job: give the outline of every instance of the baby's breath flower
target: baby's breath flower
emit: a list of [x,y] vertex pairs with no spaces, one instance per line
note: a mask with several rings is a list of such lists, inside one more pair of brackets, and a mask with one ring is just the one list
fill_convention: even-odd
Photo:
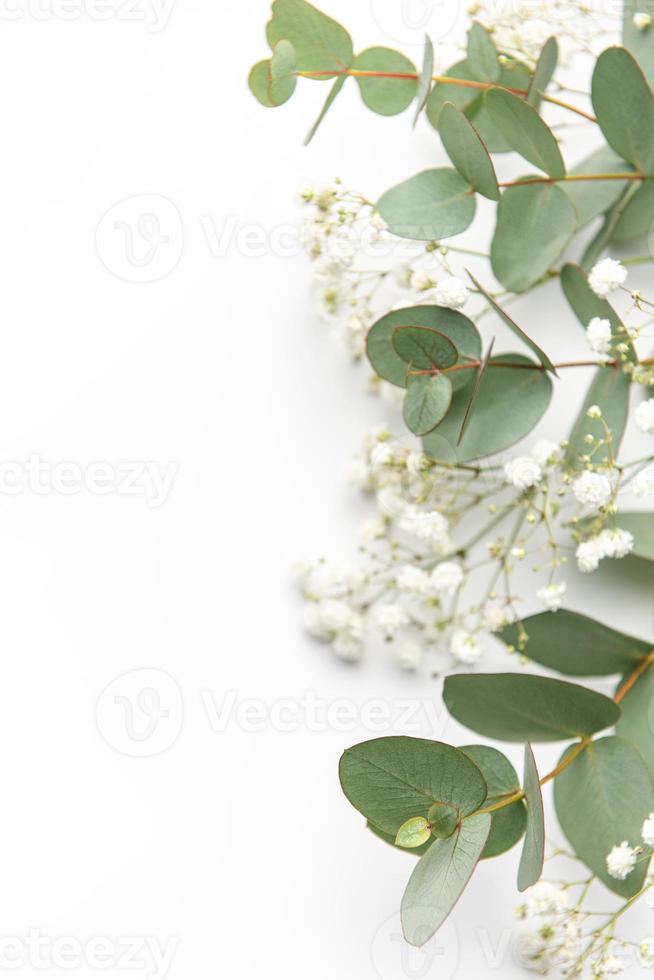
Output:
[[643,31],[649,28],[652,23],[652,16],[645,12],[636,12],[633,16],[632,20],[633,24],[638,30]]
[[626,840],[619,845],[614,846],[608,855],[606,861],[608,873],[612,877],[619,880],[624,880],[634,870],[639,852],[637,848],[632,848]]
[[586,470],[581,476],[574,481],[572,488],[574,495],[580,503],[599,509],[607,504],[611,497],[612,493],[611,483],[605,475],[596,473]]
[[397,651],[397,658],[399,663],[402,668],[408,671],[416,670],[420,665],[424,656],[424,649],[419,643],[412,641],[407,641],[400,645]]
[[409,617],[405,609],[398,604],[392,603],[385,603],[375,606],[373,613],[373,619],[374,623],[387,639],[392,640],[399,629],[407,625],[410,621]]
[[450,642],[450,651],[455,658],[460,662],[470,666],[479,662],[483,653],[483,649],[476,636],[465,630],[458,630],[452,636]]
[[639,943],[639,956],[641,964],[644,968],[649,969],[654,968],[654,937],[646,937]]
[[558,610],[563,604],[567,587],[566,583],[562,582],[557,584],[552,583],[538,590],[537,596],[543,603],[546,608],[552,611]]
[[567,909],[569,905],[569,897],[567,891],[547,881],[540,881],[525,891],[525,913],[527,917],[557,914]]
[[437,284],[434,293],[434,299],[436,303],[454,309],[458,309],[464,306],[467,300],[469,294],[466,286],[458,277],[450,276]]
[[433,569],[431,576],[431,586],[437,594],[452,596],[459,587],[463,581],[464,575],[461,566],[453,562],[442,562]]
[[521,456],[507,462],[504,467],[504,471],[507,482],[522,490],[530,488],[538,484],[542,478],[543,474],[541,466],[535,458],[528,456]]
[[533,457],[542,468],[553,465],[561,459],[562,454],[561,445],[549,440],[541,439],[535,443],[531,450],[531,454]]
[[591,349],[598,355],[604,357],[609,356],[611,348],[612,332],[610,321],[604,318],[594,317],[588,324],[586,333],[587,341]]
[[600,561],[605,557],[602,545],[597,536],[584,542],[580,543],[576,550],[576,557],[579,570],[583,573],[588,573],[594,571],[598,568]]
[[623,265],[617,260],[608,257],[595,264],[590,273],[588,279],[589,284],[594,293],[602,298],[606,298],[616,289],[624,283],[627,277],[627,272]]
[[635,412],[635,421],[638,428],[645,434],[654,434],[654,397],[641,403],[637,408]]
[[654,812],[651,812],[644,822],[641,829],[641,835],[646,845],[651,848],[654,848]]
[[654,465],[650,465],[638,473],[634,479],[631,485],[634,495],[641,497],[654,495]]
[[614,558],[623,558],[631,552],[634,546],[634,540],[633,535],[628,531],[623,529],[616,528],[603,530],[599,536],[599,542],[605,557]]

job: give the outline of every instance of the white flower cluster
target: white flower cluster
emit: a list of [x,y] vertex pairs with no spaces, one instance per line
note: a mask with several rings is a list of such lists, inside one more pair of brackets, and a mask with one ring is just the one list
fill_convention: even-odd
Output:
[[[631,846],[627,840],[613,847],[606,860],[608,874],[619,880],[625,880],[634,869],[644,849],[641,845]],[[641,837],[645,846],[651,851],[654,847],[654,811],[644,821],[641,828]]]

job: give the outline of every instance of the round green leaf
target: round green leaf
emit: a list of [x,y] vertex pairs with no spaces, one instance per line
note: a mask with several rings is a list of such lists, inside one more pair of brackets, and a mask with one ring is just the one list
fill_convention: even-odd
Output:
[[642,755],[649,769],[650,773],[654,773],[654,666],[650,665],[641,675],[620,702],[621,716],[616,726],[616,734],[636,746]]
[[444,369],[456,364],[458,357],[457,349],[448,337],[436,330],[420,326],[401,326],[396,328],[392,336],[392,342],[395,349],[404,362],[412,368],[421,370],[436,369]]
[[545,843],[545,831],[543,803],[539,777],[532,749],[530,745],[526,743],[524,761],[524,788],[527,811],[527,820],[525,838],[518,873],[518,890],[523,891],[535,884],[540,879],[543,870]]
[[[398,327],[418,326],[437,330],[448,337],[459,352],[459,363],[480,358],[481,338],[473,322],[460,312],[438,306],[432,305],[412,307],[391,312],[376,322],[369,331],[367,339],[367,355],[372,367],[379,376],[398,386],[406,387],[407,364],[397,353],[391,341]],[[473,373],[463,371],[451,373],[450,380],[454,390],[464,387],[470,383]]]
[[403,897],[401,907],[401,920],[406,941],[412,945],[423,946],[443,923],[460,897],[478,862],[489,834],[491,823],[489,814],[477,814],[463,821],[459,830],[449,839],[435,841],[420,859],[411,876]]
[[[274,0],[272,7],[272,18],[266,29],[268,41],[272,49],[281,39],[289,40],[295,50],[298,70],[317,73],[341,72],[350,65],[353,55],[352,41],[347,31],[336,21],[320,11],[305,0]],[[330,79],[330,74],[316,75],[317,80]]]
[[508,188],[502,195],[498,208],[497,223],[491,247],[491,264],[496,277],[507,290],[521,292],[527,289],[550,270],[565,248],[576,228],[577,218],[573,205],[566,193],[557,185],[539,183]]
[[462,724],[483,735],[503,741],[534,742],[556,741],[570,737],[590,735],[615,724],[620,715],[619,707],[610,699],[590,689],[563,681],[534,675],[511,673],[452,675],[445,679],[443,698],[450,713]]
[[549,611],[526,618],[521,624],[510,624],[499,633],[503,641],[517,648],[520,635],[523,629],[529,639],[520,650],[533,661],[558,672],[573,676],[598,676],[622,673],[635,668],[651,649],[652,645],[622,633],[578,613],[562,609],[554,615]]
[[413,817],[406,821],[398,830],[394,843],[398,846],[411,849],[419,847],[428,841],[431,836],[431,830],[429,822],[423,817]]
[[485,96],[486,106],[491,118],[513,149],[531,163],[538,167],[554,178],[559,178],[565,176],[565,166],[558,143],[551,131],[533,107],[517,96],[503,89],[496,88],[488,91]]
[[609,144],[625,160],[632,164],[642,173],[648,176],[654,176],[654,97],[639,65],[625,48],[611,47],[601,53],[596,63],[592,80],[592,100],[597,120]]
[[[520,783],[516,771],[506,756],[498,750],[490,746],[482,745],[469,745],[460,747],[480,768],[488,786],[488,794],[483,806],[490,806],[520,789]],[[497,856],[511,849],[524,835],[527,819],[526,807],[521,799],[514,803],[491,813],[491,830],[481,858],[485,859]]]
[[444,839],[450,838],[456,830],[460,819],[460,814],[457,808],[451,806],[445,803],[435,803],[430,809],[428,815],[428,821],[432,828],[433,835],[437,838]]
[[634,23],[634,10],[651,11],[651,6],[643,4],[632,5],[626,2],[623,6],[623,25],[622,29],[624,46],[633,54],[648,80],[650,85],[654,85],[654,32],[651,26],[644,30]]
[[488,152],[479,136],[465,115],[452,102],[445,102],[439,122],[439,130],[445,150],[458,171],[473,188],[486,197],[495,201],[499,200],[500,195],[494,168]]
[[636,190],[627,203],[615,227],[612,238],[616,241],[623,242],[648,235],[651,231],[654,224],[654,180],[645,180]]
[[402,824],[411,817],[427,815],[433,802],[447,802],[458,807],[462,815],[473,813],[486,797],[486,784],[480,770],[468,756],[451,746],[444,743],[409,737],[385,737],[361,743],[345,751],[341,759],[339,774],[343,791],[353,806],[383,832],[395,835]]
[[[465,389],[455,392],[450,410],[441,424],[423,440],[425,453],[437,460],[465,462],[500,452],[522,439],[534,428],[548,407],[552,392],[552,383],[548,374],[529,359],[517,354],[505,354],[491,359],[488,368],[482,377],[473,413],[459,444],[458,440],[469,399]],[[532,365],[534,369],[495,366],[499,364]],[[460,371],[450,375],[453,379],[457,374],[474,375],[474,371]]]
[[[642,888],[647,874],[648,861],[640,861],[623,881],[608,875],[606,859],[612,848],[626,839],[633,847],[641,841],[641,824],[654,808],[654,784],[641,755],[631,744],[619,737],[607,737],[590,743],[554,781],[554,797],[556,812],[562,829],[577,855],[610,890],[626,898],[631,897]],[[562,759],[571,751],[571,747],[563,754]]]
[[[408,79],[398,78],[380,78],[355,76],[364,102],[368,108],[381,115],[390,116],[401,113],[409,106],[416,95],[418,86],[417,78]],[[351,66],[353,70],[363,71],[384,72],[399,74],[417,74],[415,65],[401,53],[385,47],[373,47],[364,51],[355,58]]]
[[630,532],[634,538],[634,547],[631,555],[654,562],[654,518],[651,513],[631,512],[620,512],[616,518],[617,526]]
[[437,168],[424,171],[387,191],[379,200],[377,208],[392,233],[401,237],[417,240],[436,240],[459,234],[469,226],[474,218],[476,206],[474,191],[466,181],[452,168]]
[[445,416],[450,406],[452,398],[452,384],[446,375],[440,373],[432,376],[428,375],[415,376],[409,379],[408,387],[403,406],[403,416],[406,424],[410,431],[419,436],[425,435],[435,428]]
[[467,52],[467,63],[474,77],[480,81],[489,83],[498,81],[501,74],[501,67],[496,48],[488,31],[480,23],[475,22],[468,33]]

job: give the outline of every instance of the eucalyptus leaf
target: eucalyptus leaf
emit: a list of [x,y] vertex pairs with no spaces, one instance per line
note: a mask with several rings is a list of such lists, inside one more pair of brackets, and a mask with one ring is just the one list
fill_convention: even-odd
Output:
[[[520,790],[520,784],[516,771],[507,757],[501,752],[493,747],[485,745],[461,745],[461,750],[471,757],[481,770],[488,786],[488,794],[483,806],[490,806]],[[522,799],[491,813],[491,830],[481,858],[485,859],[497,856],[511,849],[524,835],[527,819],[526,807]]]
[[478,291],[482,294],[496,314],[502,319],[506,326],[527,345],[536,356],[545,369],[556,375],[556,370],[552,362],[548,356],[522,329],[483,287],[472,274],[469,270],[468,275]]
[[622,193],[618,199],[606,213],[603,217],[602,224],[593,237],[586,245],[579,263],[582,269],[586,271],[592,269],[602,253],[612,240],[614,232],[635,188],[632,182]]
[[543,97],[557,67],[559,54],[558,44],[555,37],[550,37],[546,42],[539,56],[526,99],[528,103],[536,109],[540,106]]
[[469,226],[474,218],[476,207],[474,191],[455,169],[447,168],[435,168],[420,173],[387,191],[380,199],[377,206],[379,213],[386,222],[390,232],[400,237],[418,240],[435,240],[459,234]]
[[[529,359],[519,354],[504,354],[492,358],[480,384],[473,413],[459,443],[459,437],[469,402],[469,395],[464,389],[455,392],[449,412],[441,424],[423,440],[424,451],[429,457],[445,462],[467,462],[500,452],[524,438],[536,425],[548,407],[552,392],[552,383],[547,373]],[[473,372],[462,371],[448,375],[453,379],[459,374],[466,375]]]
[[478,862],[490,832],[491,820],[489,814],[476,814],[463,821],[458,832],[448,839],[435,841],[419,861],[412,874],[402,899],[401,916],[404,935],[407,942],[415,946],[424,945],[445,921],[462,893]]
[[467,50],[467,63],[474,77],[480,81],[490,83],[499,81],[501,73],[501,66],[495,45],[489,33],[482,24],[475,22],[468,33]]
[[654,666],[651,662],[624,696],[620,702],[621,716],[616,726],[616,734],[634,745],[641,753],[649,769],[650,773],[654,773]]
[[[597,676],[619,674],[635,668],[651,648],[651,644],[617,631],[595,620],[576,612],[562,609],[553,614],[548,611],[528,617],[519,624],[512,624],[503,628],[499,635],[504,642],[518,649],[533,661],[558,672],[573,676]],[[524,631],[528,638],[525,644],[520,644],[520,635]]]
[[637,0],[636,6],[630,2],[625,2],[623,6],[623,44],[635,57],[648,80],[650,85],[654,86],[654,28],[651,24],[643,28],[638,27],[634,22],[634,11],[649,14],[654,24],[654,3],[650,0]]
[[456,364],[458,357],[458,352],[452,341],[444,334],[437,330],[421,326],[398,326],[392,336],[392,343],[397,353],[410,368],[423,370],[436,369],[444,369]]
[[611,325],[613,338],[617,342],[628,342],[628,335],[620,317],[608,301],[597,296],[589,285],[587,275],[579,266],[570,263],[563,266],[560,277],[562,289],[570,306],[585,330],[593,318],[607,319]]
[[634,547],[631,555],[654,562],[654,515],[650,512],[620,512],[616,518],[617,525],[621,528],[630,532],[634,538]]
[[287,40],[280,40],[275,47],[271,59],[257,63],[250,72],[249,83],[252,92],[265,107],[275,107],[280,106],[290,99],[295,89],[297,82],[295,71],[295,52],[292,45]]
[[635,191],[626,204],[613,231],[612,240],[619,242],[624,242],[649,235],[654,225],[654,180],[646,180]]
[[446,375],[440,373],[432,376],[423,375],[410,378],[403,406],[403,415],[405,423],[411,432],[419,436],[425,435],[434,429],[446,415],[452,401],[452,384]]
[[[596,465],[608,458],[610,454],[617,455],[627,422],[630,390],[630,378],[620,368],[600,367],[596,371],[570,436],[565,461],[572,467],[582,466],[581,457],[588,453],[589,447],[585,440],[586,435],[591,435],[597,440],[602,440],[606,437],[602,421],[609,427],[612,437],[611,452],[606,445],[598,449],[593,456],[593,461]],[[589,408],[596,405],[601,409],[603,420],[589,418],[587,413]]]
[[311,142],[331,107],[340,93],[345,84],[349,76],[345,75],[340,75],[335,81],[316,120],[305,137],[304,144],[307,145]]
[[503,194],[498,207],[497,224],[491,247],[491,263],[495,275],[505,288],[514,292],[523,292],[548,273],[567,245],[577,225],[577,217],[572,203],[566,194],[558,185],[538,183],[508,188]]
[[490,362],[494,345],[495,338],[493,338],[485,355],[480,365],[473,383],[457,440],[457,446],[459,446],[464,436],[466,429],[471,417],[481,386],[482,381]]
[[[418,85],[417,78],[384,78],[355,76],[364,102],[368,108],[381,115],[392,116],[403,112],[411,103],[416,96]],[[392,73],[396,75],[417,75],[415,65],[401,53],[385,47],[372,47],[357,55],[352,64],[352,70],[363,71]]]
[[460,818],[460,814],[457,808],[453,807],[446,803],[434,803],[428,813],[428,820],[432,828],[433,835],[440,839],[447,839],[456,831]]
[[445,679],[443,698],[448,710],[457,721],[480,734],[503,741],[534,742],[556,741],[575,736],[587,736],[615,724],[620,715],[619,707],[610,699],[590,689],[564,681],[533,675],[514,673],[451,675]]
[[492,88],[486,94],[485,99],[486,107],[492,120],[507,140],[513,149],[531,163],[543,170],[552,178],[562,178],[565,174],[565,165],[557,141],[549,128],[535,109],[521,98],[504,89]]
[[289,40],[295,50],[298,71],[315,72],[317,81],[331,77],[328,73],[340,73],[350,66],[353,55],[352,41],[347,31],[336,21],[320,11],[304,0],[274,0],[272,7],[272,18],[266,29],[268,41],[272,49],[281,40]]
[[498,201],[500,194],[494,168],[488,152],[476,131],[463,112],[450,102],[446,102],[442,108],[439,123],[439,130],[443,144],[450,159],[463,178],[477,191],[491,200]]
[[420,75],[416,97],[416,109],[414,119],[414,127],[420,114],[425,107],[431,91],[433,82],[434,66],[434,52],[433,43],[427,34],[425,40],[422,69]]
[[371,831],[374,835],[385,843],[414,857],[418,857],[425,853],[434,842],[433,836],[430,836],[426,842],[418,846],[410,848],[402,846],[396,843],[396,835],[386,833],[367,820],[367,829]]
[[535,760],[531,747],[528,742],[525,746],[524,765],[524,789],[527,808],[527,821],[525,838],[518,871],[518,890],[524,891],[536,883],[542,875],[544,861],[545,839],[545,830],[543,804],[540,782]]
[[[566,181],[562,188],[571,200],[577,212],[577,226],[581,228],[594,218],[612,208],[630,182],[611,179],[602,181],[596,180]],[[619,157],[611,147],[603,145],[570,170],[569,176],[605,173],[628,173],[633,171],[633,167]]]
[[[391,341],[397,328],[411,326],[431,328],[448,337],[460,353],[458,363],[479,359],[481,352],[481,338],[473,322],[460,312],[434,305],[424,305],[393,311],[376,322],[369,331],[367,339],[367,355],[373,369],[379,376],[400,387],[406,387],[407,364],[397,353]],[[464,387],[472,381],[468,371],[452,372],[449,377],[454,391]]]
[[619,155],[648,177],[654,175],[654,97],[639,65],[625,48],[609,47],[601,54],[596,63],[592,80],[592,101],[598,123],[608,142]]
[[[613,736],[592,741],[554,781],[554,797],[556,812],[562,829],[577,855],[610,890],[626,898],[633,896],[641,889],[646,878],[648,862],[641,860],[623,881],[608,875],[606,860],[611,848],[625,840],[633,846],[640,842],[642,822],[654,809],[654,783],[642,757],[636,748],[620,737]],[[570,747],[563,755],[563,760],[574,747]]]
[[426,843],[431,837],[431,829],[428,821],[423,817],[413,817],[406,821],[398,830],[395,840],[395,844],[401,847],[412,849],[420,846]]
[[376,739],[361,743],[345,751],[341,759],[339,772],[342,788],[347,798],[368,820],[385,833],[395,835],[404,821],[416,816],[427,816],[433,802],[447,802],[457,807],[464,816],[476,810],[486,797],[487,787],[480,770],[468,756],[452,746],[439,742],[399,736]]

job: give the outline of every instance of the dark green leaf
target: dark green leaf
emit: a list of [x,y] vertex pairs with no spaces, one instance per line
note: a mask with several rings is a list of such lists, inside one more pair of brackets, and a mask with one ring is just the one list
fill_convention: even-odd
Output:
[[579,263],[582,269],[588,270],[592,268],[612,239],[614,232],[635,188],[633,181],[622,193],[619,198],[605,214],[601,225],[593,237],[586,245]]
[[379,200],[378,210],[392,233],[401,237],[419,240],[434,240],[459,234],[469,226],[474,218],[476,206],[474,191],[466,181],[452,168],[437,168],[422,172],[387,191]]
[[431,824],[434,836],[440,839],[446,839],[452,836],[456,829],[460,819],[460,813],[458,809],[446,803],[435,803],[430,809],[428,815],[429,824]]
[[[483,806],[490,806],[520,790],[520,783],[516,772],[509,759],[494,747],[483,745],[469,745],[460,747],[480,768],[488,786],[488,794]],[[527,816],[525,805],[521,799],[516,802],[491,813],[491,830],[481,858],[485,859],[497,856],[509,850],[521,839],[525,831]]]
[[446,375],[441,373],[432,376],[428,375],[415,376],[410,378],[403,406],[403,415],[405,423],[411,432],[419,436],[425,435],[434,429],[446,415],[452,400],[452,386],[449,379]]
[[630,532],[634,538],[634,546],[632,554],[637,557],[648,560],[654,561],[654,515],[650,512],[622,512],[617,515],[616,520],[619,527]]
[[575,230],[577,219],[573,204],[563,190],[557,185],[540,183],[508,188],[503,194],[498,207],[498,218],[491,249],[491,262],[494,273],[503,286],[510,291],[521,292],[527,289],[550,270],[565,248]]
[[621,242],[630,241],[636,238],[648,235],[652,230],[654,223],[654,180],[648,180],[641,184],[630,197],[619,218],[613,232],[613,240]]
[[406,326],[402,325],[395,329],[392,336],[392,343],[397,353],[410,368],[419,370],[444,369],[456,364],[458,357],[458,352],[455,346],[447,336],[439,331],[421,326]]
[[642,755],[651,773],[654,773],[654,667],[650,664],[624,696],[620,703],[621,711],[621,716],[616,726],[616,734],[635,745]]
[[470,394],[457,440],[457,447],[461,444],[469,421],[471,417],[481,386],[482,381],[491,359],[495,338],[493,338],[477,372]]
[[386,833],[395,835],[402,824],[412,816],[426,816],[434,802],[447,802],[458,807],[463,816],[476,810],[486,797],[486,785],[480,770],[464,753],[445,743],[406,737],[386,737],[361,743],[345,751],[340,761],[340,779],[343,790],[352,805],[377,827]]
[[639,66],[630,53],[623,48],[611,47],[602,52],[596,63],[592,81],[592,100],[597,120],[608,142],[619,155],[648,177],[654,175],[654,96]]
[[428,35],[426,35],[422,69],[421,72],[416,95],[416,110],[414,118],[414,127],[420,114],[425,107],[432,87],[434,70],[434,51],[433,44]]
[[463,821],[459,831],[447,840],[438,840],[433,843],[415,867],[403,897],[401,907],[401,918],[405,938],[410,945],[420,946],[427,942],[449,915],[474,871],[484,847],[490,830],[491,820],[489,814],[478,814]]
[[[594,180],[565,182],[562,188],[572,201],[577,213],[577,226],[581,228],[594,218],[611,208],[620,197],[629,182],[612,179],[601,181]],[[623,160],[608,146],[604,145],[584,159],[570,171],[570,175],[632,172],[633,168]]]
[[[616,631],[601,623],[575,612],[561,609],[555,613],[543,612],[527,618],[520,624],[510,624],[499,633],[503,641],[522,651],[533,661],[558,672],[573,676],[596,676],[618,674],[634,668],[650,650],[651,646],[643,641]],[[523,629],[529,639],[521,646],[519,639]]]
[[272,49],[280,40],[287,39],[293,46],[296,53],[298,71],[324,73],[315,77],[319,79],[330,78],[329,72],[340,72],[350,66],[353,54],[352,40],[346,30],[337,22],[320,11],[304,0],[274,0],[272,7],[272,18],[267,27],[267,38]]
[[494,168],[487,150],[474,128],[465,115],[452,103],[446,102],[441,112],[439,128],[442,141],[447,153],[457,170],[473,188],[486,197],[495,201],[499,200],[500,195]]
[[[647,874],[648,861],[640,861],[626,879],[618,880],[608,874],[606,860],[611,848],[625,840],[633,846],[639,843],[642,823],[654,808],[654,784],[641,755],[631,744],[618,737],[607,737],[591,743],[555,780],[554,793],[556,811],[562,829],[577,855],[609,889],[624,897],[632,897],[642,886]],[[570,746],[562,758],[572,750]]]
[[535,884],[541,878],[544,861],[545,833],[543,803],[538,771],[531,746],[527,742],[525,746],[524,769],[524,789],[527,808],[527,821],[525,838],[518,873],[518,890],[523,891]]
[[586,274],[580,267],[573,264],[565,264],[561,271],[561,284],[565,297],[585,331],[592,319],[597,317],[608,320],[611,324],[613,337],[617,343],[628,342],[628,335],[620,317],[608,301],[597,296],[590,287]]
[[623,6],[623,44],[635,57],[648,80],[650,85],[654,85],[654,30],[651,25],[641,29],[635,25],[633,18],[636,11],[648,14],[654,19],[654,5],[651,0],[638,0],[637,5],[626,1]]
[[477,289],[484,297],[493,309],[500,317],[508,328],[525,343],[536,356],[545,369],[556,375],[556,369],[548,356],[522,329],[502,308],[475,278],[469,270],[468,275]]
[[549,128],[533,107],[517,96],[503,89],[495,88],[488,91],[485,96],[486,106],[492,120],[516,152],[554,178],[559,178],[565,175],[565,165],[557,141]]
[[331,88],[319,115],[315,122],[312,126],[304,140],[305,145],[308,145],[314,137],[318,129],[343,87],[346,81],[349,76],[345,75],[340,75],[336,80]]
[[[416,78],[383,78],[355,76],[364,102],[371,110],[381,115],[390,116],[398,114],[407,109],[416,95],[418,84]],[[351,68],[359,71],[386,72],[398,75],[416,75],[416,67],[410,60],[400,53],[391,49],[382,47],[373,47],[364,51],[355,58]]]
[[501,74],[501,66],[495,46],[488,31],[479,23],[475,22],[468,33],[467,52],[467,63],[475,79],[489,83],[498,81]]
[[[605,431],[601,420],[590,419],[587,414],[588,409],[596,404],[602,411],[603,420],[612,433],[612,457],[617,455],[627,422],[630,390],[630,378],[620,368],[602,367],[596,371],[576,422],[570,435],[566,458],[568,465],[574,467],[580,465],[580,457],[587,454],[589,447],[585,441],[585,436],[590,433],[597,440],[605,439]],[[604,446],[594,453],[592,461],[596,464],[606,460],[610,455],[608,447]]]
[[[406,386],[407,365],[396,352],[392,342],[393,335],[398,327],[417,326],[435,329],[449,338],[460,353],[459,364],[469,360],[477,360],[481,352],[481,339],[475,325],[462,313],[438,306],[432,305],[412,307],[391,312],[377,321],[369,331],[367,339],[367,354],[372,367],[379,376],[401,387]],[[451,373],[450,379],[454,391],[465,386],[471,381],[467,371]]]
[[526,101],[536,109],[540,106],[542,99],[557,67],[558,59],[558,44],[555,37],[550,37],[546,42],[539,56],[528,92]]
[[556,741],[570,737],[590,735],[614,724],[620,714],[619,708],[606,696],[579,685],[539,676],[514,673],[451,675],[445,679],[443,697],[448,710],[460,723],[481,734],[504,741],[533,742]]
[[[523,438],[534,428],[548,407],[553,392],[550,377],[527,358],[517,354],[505,354],[491,359],[488,369],[482,378],[473,413],[459,445],[457,443],[469,401],[468,393],[463,389],[455,393],[450,410],[441,424],[422,441],[427,456],[446,462],[457,461],[461,463],[480,458],[502,451]],[[451,379],[468,371],[451,373]],[[498,366],[511,364],[531,367]]]

